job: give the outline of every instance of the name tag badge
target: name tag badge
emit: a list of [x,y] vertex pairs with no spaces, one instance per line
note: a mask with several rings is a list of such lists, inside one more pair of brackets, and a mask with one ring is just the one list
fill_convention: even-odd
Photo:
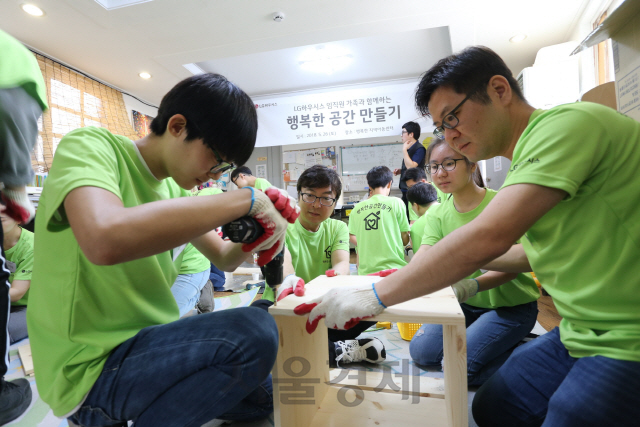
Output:
[[6,265],[10,273],[15,273],[16,269],[16,264],[10,261],[6,260]]

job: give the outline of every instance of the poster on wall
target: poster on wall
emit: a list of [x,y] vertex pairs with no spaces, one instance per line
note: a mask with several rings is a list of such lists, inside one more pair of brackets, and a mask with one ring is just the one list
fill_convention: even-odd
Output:
[[258,164],[260,165],[256,165],[256,177],[259,178],[267,179],[267,165],[265,164]]
[[150,133],[150,127],[151,121],[155,118],[134,110],[132,110],[133,117],[134,129],[140,138],[142,138]]
[[[415,109],[414,100],[416,82],[408,82],[344,90],[322,91],[324,92],[262,99],[258,98],[254,100],[259,123],[256,147],[296,144],[388,136],[400,136],[403,124],[409,121],[416,121],[425,129],[430,129],[432,123],[430,119],[421,117]],[[305,164],[306,160],[296,159],[297,163]]]

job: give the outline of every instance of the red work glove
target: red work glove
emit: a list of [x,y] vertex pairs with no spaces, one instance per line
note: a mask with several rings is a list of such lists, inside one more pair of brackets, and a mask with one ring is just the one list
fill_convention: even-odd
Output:
[[2,200],[5,205],[5,214],[20,224],[27,224],[35,215],[35,209],[28,197],[26,190],[15,190],[7,188],[2,190]]
[[304,280],[292,274],[286,277],[283,282],[278,288],[278,291],[276,300],[279,301],[292,293],[299,297],[304,296],[305,290],[305,284]]
[[393,273],[397,271],[399,269],[389,269],[385,270],[382,270],[378,272],[374,273],[368,274],[368,276],[377,276],[384,277],[388,276]]
[[340,273],[334,270],[335,269],[330,269],[325,272],[325,275],[328,277],[335,277],[339,275]]
[[321,318],[325,318],[325,323],[328,327],[336,329],[348,329],[356,325],[360,320],[378,315],[386,308],[379,299],[374,290],[375,284],[336,288],[332,289],[322,296],[295,307],[294,313],[298,315],[310,313],[306,326],[306,330],[310,334],[314,332]]
[[283,247],[288,223],[294,223],[299,215],[299,208],[294,199],[287,194],[284,190],[280,190],[275,187],[268,188],[264,193],[251,187],[244,187],[252,190],[252,204],[249,212],[249,216],[254,217],[263,228],[264,232],[255,242],[248,244],[244,244],[242,248],[244,252],[259,252],[258,265],[263,266],[273,259],[273,257],[281,251]]

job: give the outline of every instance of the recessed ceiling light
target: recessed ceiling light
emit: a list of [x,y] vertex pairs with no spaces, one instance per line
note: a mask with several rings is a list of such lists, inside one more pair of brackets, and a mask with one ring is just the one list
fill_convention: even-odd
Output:
[[519,35],[515,35],[509,39],[510,42],[515,43],[521,42],[527,38],[527,35],[525,34],[517,34]]
[[144,79],[150,79],[151,77],[152,76],[148,73],[146,72],[142,72],[138,74],[140,75],[139,76]]
[[23,11],[33,16],[40,17],[44,15],[44,11],[38,7],[32,4],[24,4],[20,7],[22,7]]

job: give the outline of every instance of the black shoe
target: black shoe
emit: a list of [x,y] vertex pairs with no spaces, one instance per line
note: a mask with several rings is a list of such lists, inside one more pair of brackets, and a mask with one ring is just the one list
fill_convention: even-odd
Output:
[[23,378],[8,382],[3,379],[0,380],[0,426],[14,420],[24,413],[30,405],[32,398],[32,393],[29,381]]
[[364,361],[372,363],[380,363],[384,361],[386,357],[386,351],[381,341],[376,338],[365,338],[363,339],[340,341],[335,343],[336,353],[336,361],[339,367],[339,362],[346,363],[359,362]]

